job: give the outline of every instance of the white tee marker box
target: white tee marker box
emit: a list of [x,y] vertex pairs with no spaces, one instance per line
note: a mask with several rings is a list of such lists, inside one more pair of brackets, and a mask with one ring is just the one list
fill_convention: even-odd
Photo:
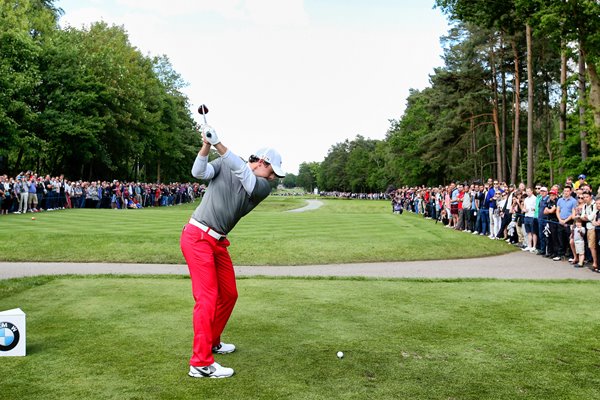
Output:
[[9,310],[0,312],[0,356],[26,356],[26,314],[19,308]]

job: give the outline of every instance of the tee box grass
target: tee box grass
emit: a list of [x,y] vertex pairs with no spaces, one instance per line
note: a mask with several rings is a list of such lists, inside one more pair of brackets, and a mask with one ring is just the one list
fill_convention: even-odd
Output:
[[[0,357],[1,394],[6,399],[426,399],[597,399],[600,384],[598,358],[600,351],[597,338],[599,287],[596,282],[567,282],[471,280],[425,280],[246,278],[238,280],[239,300],[222,338],[239,346],[235,353],[216,356],[217,361],[236,370],[235,376],[225,379],[195,379],[187,376],[192,340],[192,300],[190,279],[170,276],[132,277],[94,276],[29,278],[0,281],[0,310],[20,306],[28,316],[27,357]],[[337,351],[344,351],[344,359],[337,358]]]

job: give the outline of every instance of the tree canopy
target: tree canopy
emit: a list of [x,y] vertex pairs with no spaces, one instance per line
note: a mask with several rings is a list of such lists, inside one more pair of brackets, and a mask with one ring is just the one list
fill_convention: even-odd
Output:
[[[322,162],[301,163],[298,176],[289,176],[284,185],[298,185],[308,190],[368,192],[383,191],[391,185],[438,185],[454,180],[476,180],[492,177],[512,183],[562,183],[568,175],[588,174],[590,183],[600,185],[600,3],[596,0],[520,0],[498,1],[472,0],[435,0],[435,4],[448,18],[452,26],[441,40],[444,50],[443,65],[432,71],[428,88],[409,91],[404,112],[391,122],[384,139],[376,140],[349,132],[355,138],[332,144]],[[27,169],[50,174],[64,173],[71,179],[187,180],[200,140],[186,96],[181,92],[186,83],[174,69],[167,56],[147,56],[131,44],[124,28],[99,22],[85,28],[60,28],[57,23],[62,11],[50,0],[0,0],[0,173],[14,174]]]
[[131,44],[124,28],[99,22],[82,29],[71,28],[61,29],[56,24],[61,11],[55,8],[52,1],[25,0],[16,2],[5,0],[0,2],[0,157],[0,169],[14,174],[27,169],[53,174],[65,173],[72,179],[87,179],[174,180],[189,179],[189,166],[201,142],[189,109],[189,101],[180,91],[186,85],[165,56],[153,57],[144,55]]

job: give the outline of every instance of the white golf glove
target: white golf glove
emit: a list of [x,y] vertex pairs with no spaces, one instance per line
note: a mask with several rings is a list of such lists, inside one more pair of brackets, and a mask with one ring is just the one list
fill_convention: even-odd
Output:
[[220,143],[220,141],[217,135],[215,130],[211,126],[207,124],[203,124],[202,126],[201,124],[201,130],[206,141],[213,145]]

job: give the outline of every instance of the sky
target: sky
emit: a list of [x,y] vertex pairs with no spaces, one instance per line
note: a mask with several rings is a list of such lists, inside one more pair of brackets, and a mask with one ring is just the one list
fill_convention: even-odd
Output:
[[410,89],[423,89],[429,86],[429,76],[435,68],[443,65],[440,37],[448,33],[449,25],[439,9],[433,9],[433,1],[412,0],[66,0],[57,0],[54,4],[64,10],[60,25],[81,28],[98,21],[125,27],[132,45],[148,56],[166,55],[187,85],[182,91],[189,98],[195,120],[202,122],[196,110],[201,103],[209,107],[208,122],[217,132],[222,142],[236,154],[245,158],[261,147],[274,147],[282,156],[284,172],[297,174],[301,162],[322,162],[332,146],[360,135],[372,139],[384,139],[392,119],[399,120],[402,116]]

